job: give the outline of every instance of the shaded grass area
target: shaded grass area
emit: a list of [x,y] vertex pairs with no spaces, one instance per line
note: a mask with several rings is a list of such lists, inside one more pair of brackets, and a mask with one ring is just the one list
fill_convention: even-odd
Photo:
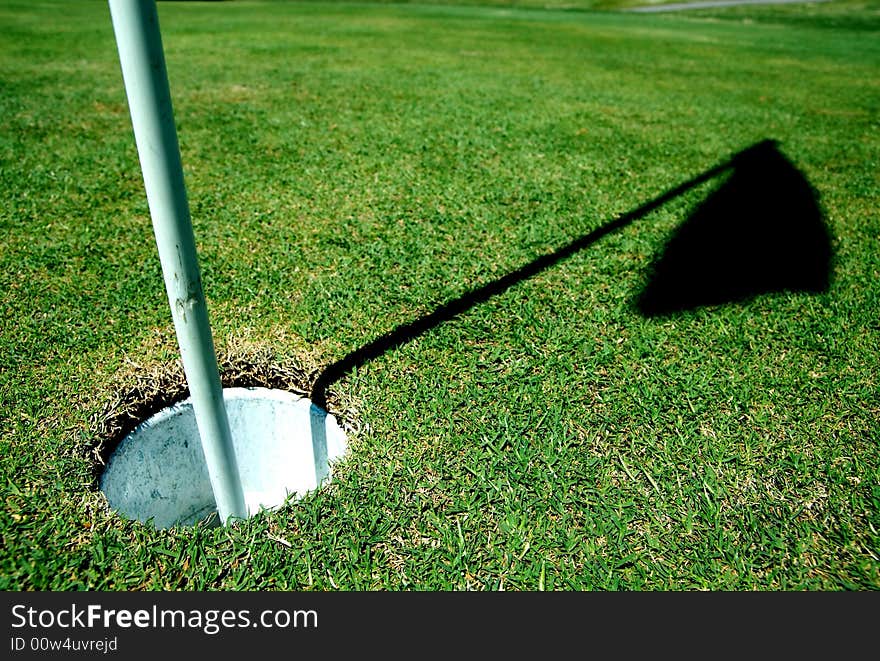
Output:
[[880,3],[876,0],[831,0],[826,2],[773,5],[769,4],[758,7],[739,6],[709,9],[690,9],[685,13],[697,19],[730,20],[751,23],[757,22],[784,25],[824,28],[880,31]]
[[278,363],[316,372],[377,338],[602,226],[760,140],[771,138],[815,187],[835,239],[835,279],[825,295],[781,294],[649,320],[638,315],[633,301],[670,233],[721,181],[708,182],[602,241],[361,366],[332,384],[329,401],[357,421],[351,452],[328,490],[232,528],[155,531],[109,513],[93,479],[96,417],[137,376],[175,360],[176,351],[105,3],[6,2],[0,10],[0,186],[0,262],[0,442],[5,504],[0,518],[2,589],[875,589],[880,587],[878,412],[878,128],[880,43],[870,19],[828,25],[821,19],[741,21],[464,7],[262,3],[160,3],[160,15],[203,276],[218,345],[269,347]]
[[[780,5],[773,5],[772,0],[768,0],[767,4],[709,9],[686,9],[687,13],[740,20],[767,22],[821,23],[841,26],[848,25],[872,26],[876,29],[880,20],[880,2],[876,0],[826,0],[818,2],[805,1],[801,3]],[[592,11],[626,11],[635,7],[655,6],[684,3],[689,0],[449,0],[433,3],[422,3],[415,0],[360,0],[369,3],[397,5],[403,4],[506,8],[548,10],[567,12]],[[298,0],[266,0],[284,3]],[[348,4],[347,0],[338,0],[343,4]]]

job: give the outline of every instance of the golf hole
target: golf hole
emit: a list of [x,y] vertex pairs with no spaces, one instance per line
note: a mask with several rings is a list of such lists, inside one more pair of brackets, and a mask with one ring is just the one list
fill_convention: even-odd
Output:
[[[330,480],[333,463],[346,453],[347,438],[335,417],[302,396],[276,389],[231,387],[222,390],[249,517],[263,509],[274,509],[284,504],[290,496],[299,498]],[[192,404],[187,399],[159,411],[141,423],[125,436],[109,458],[100,480],[100,486],[111,508],[126,517],[153,524],[157,528],[192,525],[210,519],[216,508]]]

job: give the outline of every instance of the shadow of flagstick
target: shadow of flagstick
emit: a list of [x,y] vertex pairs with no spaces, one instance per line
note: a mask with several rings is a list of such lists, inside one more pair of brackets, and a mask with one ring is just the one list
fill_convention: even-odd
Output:
[[771,140],[764,140],[742,151],[725,161],[596,229],[576,239],[562,248],[541,257],[495,280],[466,293],[418,319],[401,325],[373,340],[326,367],[317,377],[312,387],[311,400],[315,406],[326,409],[328,388],[354,369],[418,337],[443,323],[504,292],[517,284],[542,272],[595,243],[607,235],[625,227],[654,211],[666,203],[735,166],[738,161],[749,154],[776,144]]

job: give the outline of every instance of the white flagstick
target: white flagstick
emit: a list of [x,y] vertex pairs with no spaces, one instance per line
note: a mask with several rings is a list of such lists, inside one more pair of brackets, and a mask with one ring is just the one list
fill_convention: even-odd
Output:
[[179,150],[156,7],[154,0],[108,0],[130,112],[167,293],[211,483],[221,521],[225,525],[230,517],[247,518],[247,512],[220,383],[216,358],[201,281]]

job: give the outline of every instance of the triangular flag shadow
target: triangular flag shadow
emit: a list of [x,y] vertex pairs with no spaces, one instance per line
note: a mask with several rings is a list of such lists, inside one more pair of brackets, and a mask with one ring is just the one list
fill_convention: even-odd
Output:
[[745,300],[763,293],[783,291],[822,292],[829,286],[832,253],[829,233],[814,192],[806,178],[780,153],[773,141],[765,141],[737,155],[732,163],[734,170],[725,183],[694,210],[668,243],[637,303],[639,309],[645,316],[657,316],[698,307]]
[[354,369],[464,313],[478,305],[595,244],[598,240],[643,218],[670,201],[722,174],[731,173],[726,182],[689,217],[669,244],[638,304],[645,315],[657,315],[706,304],[723,303],[774,290],[824,291],[829,285],[831,253],[830,238],[812,188],[806,180],[777,150],[775,142],[769,140],[757,144],[581,236],[562,247],[444,303],[427,314],[389,330],[316,373],[311,392],[312,403],[326,409],[328,388]]

